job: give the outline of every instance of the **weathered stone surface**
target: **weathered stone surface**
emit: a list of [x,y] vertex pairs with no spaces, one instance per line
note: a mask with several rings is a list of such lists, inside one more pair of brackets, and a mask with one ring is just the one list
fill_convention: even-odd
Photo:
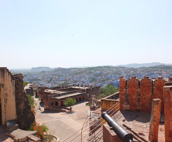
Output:
[[165,122],[165,142],[172,142],[172,85],[170,86],[164,86],[163,89],[163,96],[164,106]]
[[128,90],[128,94],[130,109],[131,111],[135,111],[138,110],[138,96],[139,82],[135,77],[133,77],[127,81],[127,85],[128,89],[127,92]]
[[35,117],[32,110],[31,111],[31,107],[29,103],[28,98],[25,92],[24,92],[23,75],[21,74],[15,74],[17,75],[13,75],[13,79],[15,80],[15,88],[16,102],[17,118],[17,122],[19,126],[19,128],[26,130],[30,128],[31,124],[35,121]]
[[151,104],[152,100],[151,102],[152,94],[152,81],[148,78],[150,77],[146,77],[140,81],[140,110],[143,112],[151,112]]
[[103,141],[106,142],[122,142],[115,132],[112,130],[111,131],[109,125],[105,124],[103,126]]
[[150,122],[149,137],[150,142],[158,142],[158,134],[159,124],[161,112],[161,103],[162,103],[161,99],[153,99],[152,106],[151,117]]
[[5,125],[6,125],[7,121],[11,120],[15,120],[16,118],[16,111],[15,94],[15,82],[12,78],[12,76],[8,69],[5,67],[0,67],[0,124]]
[[159,78],[155,81],[153,89],[154,90],[153,93],[153,99],[158,98],[160,98],[162,101],[161,109],[161,113],[165,112],[164,111],[164,107],[163,96],[163,88],[165,85],[165,81],[161,79],[163,78],[161,77],[157,77]]
[[124,110],[124,104],[126,101],[125,97],[126,95],[126,81],[127,80],[123,79],[123,77],[120,77],[119,91],[120,97],[119,95],[120,99],[120,110]]

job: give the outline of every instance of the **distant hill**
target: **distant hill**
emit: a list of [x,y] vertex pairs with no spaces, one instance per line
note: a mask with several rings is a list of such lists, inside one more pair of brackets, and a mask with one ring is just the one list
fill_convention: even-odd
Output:
[[30,69],[32,70],[30,71],[47,71],[52,69],[49,67],[34,67]]
[[147,67],[157,66],[164,65],[166,65],[164,63],[155,62],[151,63],[144,63],[140,64],[136,63],[124,65],[119,65],[123,67],[134,68]]

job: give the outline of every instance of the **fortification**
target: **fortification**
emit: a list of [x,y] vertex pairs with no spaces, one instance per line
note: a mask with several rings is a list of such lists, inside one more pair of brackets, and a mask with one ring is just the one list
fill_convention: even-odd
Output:
[[[158,77],[158,79],[150,79],[148,78],[150,77],[146,76],[142,79],[138,79],[135,77],[131,77],[131,78],[127,80],[122,77],[120,77],[119,93],[120,95],[120,110],[124,110],[137,111],[146,112],[150,113],[151,112],[152,102],[153,99],[158,98],[162,100],[163,103],[163,88],[165,85],[165,81],[161,78],[163,77]],[[163,114],[164,110],[164,105],[162,102],[162,106],[161,111]]]
[[12,75],[6,67],[1,67],[0,70],[0,124],[5,125],[8,121],[13,120],[17,121],[19,128],[24,129],[28,129],[35,120],[35,118],[30,105],[28,101],[28,97],[26,95],[24,91],[23,78],[22,74],[20,74]]
[[16,106],[17,122],[19,126],[19,128],[27,130],[28,129],[29,129],[32,123],[35,122],[35,117],[32,110],[31,109],[30,102],[29,104],[28,98],[24,90],[23,77],[23,75],[21,74],[15,74],[17,75],[13,75],[13,79],[15,80],[15,96]]
[[0,67],[0,124],[5,125],[7,121],[11,120],[15,120],[17,118],[16,114],[16,110],[15,93],[15,82],[12,77],[11,73],[9,71],[6,67],[2,67],[1,69]]

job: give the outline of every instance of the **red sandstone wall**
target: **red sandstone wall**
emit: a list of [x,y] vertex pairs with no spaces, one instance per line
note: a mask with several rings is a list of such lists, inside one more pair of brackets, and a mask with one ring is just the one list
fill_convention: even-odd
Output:
[[135,77],[133,77],[127,81],[127,85],[128,89],[127,92],[128,90],[128,97],[130,106],[130,110],[132,111],[136,111],[138,108],[138,96],[139,82]]
[[164,112],[164,108],[163,95],[163,88],[165,85],[165,81],[161,79],[163,78],[159,77],[155,82],[154,85],[153,90],[154,88],[153,99],[158,98],[160,98],[162,101],[161,110],[162,114]]
[[151,100],[152,96],[152,81],[147,77],[145,77],[145,78],[141,80],[140,85],[140,110],[143,112],[151,112],[151,108],[152,98]]
[[120,78],[119,91],[120,105],[120,110],[124,110],[125,97],[126,85],[126,80],[121,77]]
[[172,96],[171,98],[172,94],[172,86],[164,86],[164,90],[163,94],[164,92],[163,96],[164,106],[165,122],[165,142],[172,142]]

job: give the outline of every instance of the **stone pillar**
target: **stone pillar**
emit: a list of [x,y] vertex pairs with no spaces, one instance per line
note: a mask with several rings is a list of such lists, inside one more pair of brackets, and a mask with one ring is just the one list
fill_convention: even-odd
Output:
[[163,96],[164,106],[165,122],[165,142],[172,142],[172,85],[168,86],[164,86],[163,89]]
[[161,103],[162,103],[161,99],[153,99],[152,104],[151,118],[150,121],[149,137],[149,141],[152,142],[158,142],[158,136],[159,124],[161,112]]

